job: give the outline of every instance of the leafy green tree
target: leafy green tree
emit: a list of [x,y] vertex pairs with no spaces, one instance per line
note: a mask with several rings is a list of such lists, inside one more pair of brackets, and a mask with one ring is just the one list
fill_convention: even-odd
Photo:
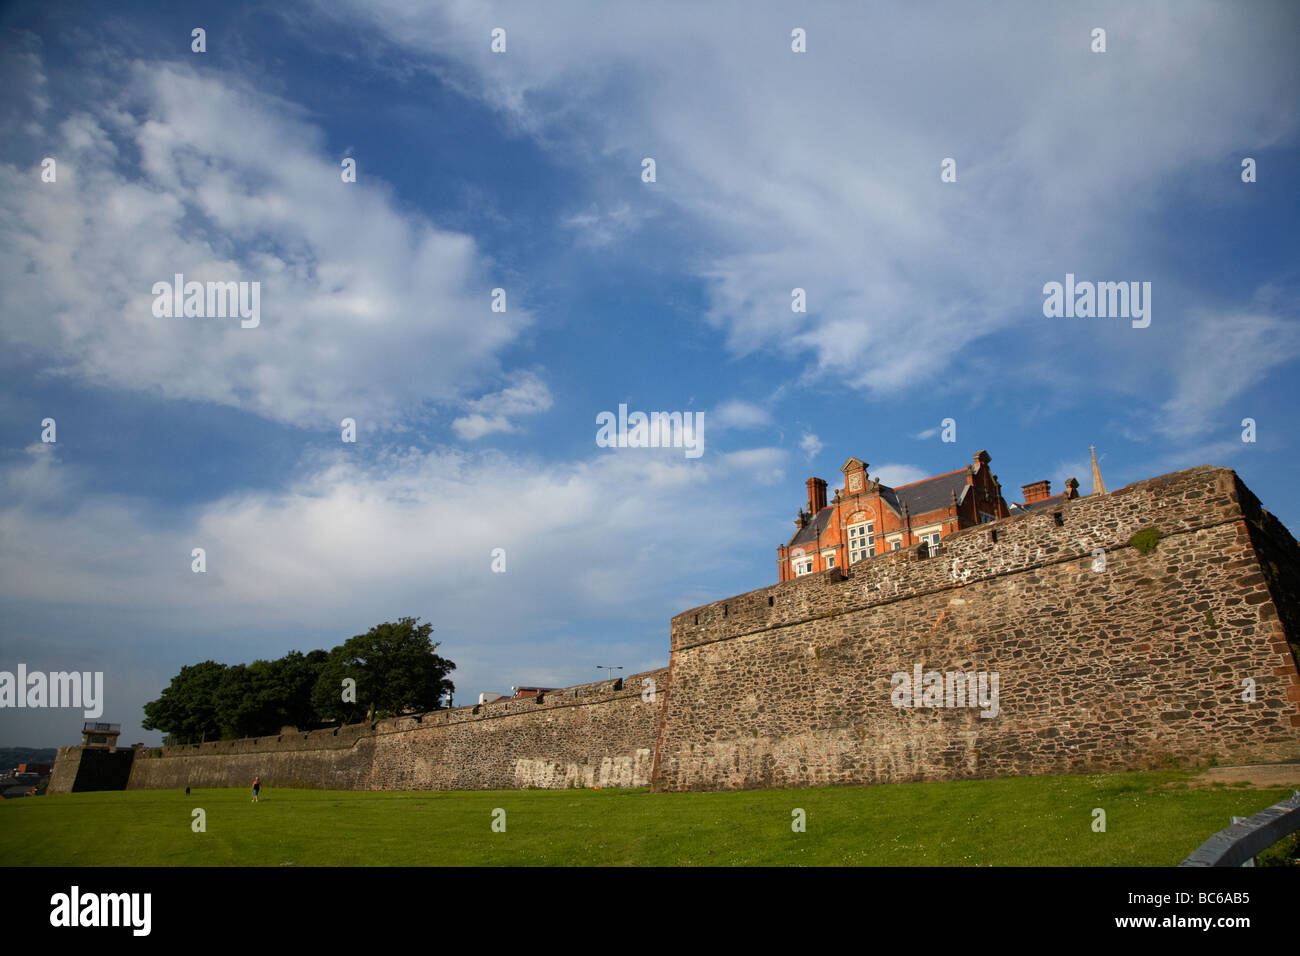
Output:
[[[444,697],[454,690],[454,684],[446,678],[456,664],[434,653],[440,643],[430,641],[433,625],[408,617],[378,625],[365,634],[355,636],[331,652],[321,671],[312,696],[317,715],[323,721],[353,722],[362,719],[372,707],[375,718],[440,709]],[[356,680],[356,702],[342,700],[344,678]]]
[[[455,665],[433,653],[438,644],[429,641],[433,626],[405,617],[396,623],[384,623],[332,650],[290,651],[283,658],[229,666],[209,661],[184,667],[158,699],[145,705],[144,729],[164,731],[174,743],[273,735],[286,725],[308,728],[321,721],[358,721],[370,711],[379,716],[434,709],[455,686],[445,678]],[[357,703],[341,701],[342,679],[350,676],[358,683]]]
[[145,730],[159,730],[169,735],[175,743],[194,743],[205,739],[214,740],[221,737],[220,725],[216,715],[219,683],[228,667],[212,661],[205,661],[198,664],[183,666],[157,700],[144,704],[145,717],[141,725]]
[[253,676],[257,667],[267,662],[255,661],[253,665],[238,664],[228,667],[218,684],[214,709],[220,729],[222,739],[235,739],[247,736],[258,736],[265,733],[260,718],[260,706]]
[[329,657],[329,652],[317,648],[305,654],[294,650],[276,662],[277,668],[277,681],[282,702],[280,725],[291,725],[303,728],[312,727],[317,721],[312,703],[312,695],[322,669]]
[[[323,722],[356,723],[367,714],[367,698],[363,694],[368,682],[364,666],[360,662],[349,660],[343,646],[337,646],[329,654],[326,662],[319,674],[312,696],[313,709],[318,721]],[[353,682],[351,693],[345,687],[345,682],[350,678]]]
[[252,664],[231,666],[223,676],[217,692],[216,713],[224,739],[275,734],[284,726],[310,727],[314,722],[311,695],[329,653],[317,649],[306,655],[294,650],[277,660],[256,660]]

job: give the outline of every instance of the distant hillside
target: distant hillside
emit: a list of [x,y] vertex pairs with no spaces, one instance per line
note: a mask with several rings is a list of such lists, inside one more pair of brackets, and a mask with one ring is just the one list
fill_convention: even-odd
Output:
[[56,748],[0,747],[0,774],[8,772],[21,763],[53,763],[56,755]]

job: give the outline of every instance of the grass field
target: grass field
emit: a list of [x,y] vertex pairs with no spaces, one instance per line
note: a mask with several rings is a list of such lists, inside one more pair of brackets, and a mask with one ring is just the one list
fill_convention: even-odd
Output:
[[[1086,775],[818,789],[697,794],[653,794],[640,790],[350,792],[267,789],[255,806],[246,790],[144,791],[59,795],[0,802],[0,859],[6,865],[136,866],[639,865],[1036,865],[1175,865],[1235,815],[1251,815],[1290,795],[1291,791],[1192,786],[1189,772]],[[191,830],[193,808],[206,812],[206,833]],[[792,832],[794,808],[806,811],[806,832]],[[1105,810],[1106,832],[1093,832],[1093,809]],[[505,832],[492,832],[495,808],[505,810]]]

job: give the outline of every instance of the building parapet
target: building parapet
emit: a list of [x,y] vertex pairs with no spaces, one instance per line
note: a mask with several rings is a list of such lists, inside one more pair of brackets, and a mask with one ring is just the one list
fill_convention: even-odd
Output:
[[807,575],[688,610],[673,617],[670,627],[672,651],[797,624],[812,617],[827,617],[1052,564],[1080,560],[1080,573],[1089,573],[1096,557],[1128,546],[1135,531],[1152,526],[1165,538],[1244,518],[1237,476],[1230,468],[1201,466],[1138,482],[1111,493],[1065,501],[1054,507],[962,529],[946,537],[932,557],[924,545],[872,558],[857,564]]

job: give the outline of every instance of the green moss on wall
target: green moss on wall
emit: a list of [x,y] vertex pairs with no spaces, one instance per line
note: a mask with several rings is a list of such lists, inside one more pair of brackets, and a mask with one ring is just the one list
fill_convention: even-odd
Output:
[[1154,527],[1148,527],[1135,532],[1129,539],[1128,544],[1144,555],[1149,554],[1156,550],[1160,537],[1159,531]]

